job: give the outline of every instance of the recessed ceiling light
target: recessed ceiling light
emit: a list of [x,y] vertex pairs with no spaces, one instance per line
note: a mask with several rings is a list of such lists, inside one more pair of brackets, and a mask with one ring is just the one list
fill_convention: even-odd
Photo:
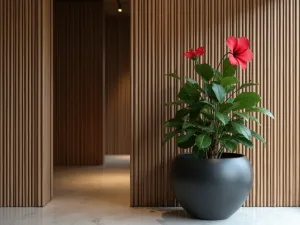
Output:
[[118,12],[122,12],[122,8],[120,8],[119,7]]

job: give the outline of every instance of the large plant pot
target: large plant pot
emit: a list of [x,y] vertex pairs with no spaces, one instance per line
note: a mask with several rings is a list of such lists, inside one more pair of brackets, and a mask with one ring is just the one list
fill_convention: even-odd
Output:
[[178,201],[190,216],[206,220],[220,220],[228,218],[239,209],[248,197],[253,182],[252,167],[248,159],[244,155],[238,154],[224,153],[221,159],[199,159],[194,155],[190,153],[177,155],[172,164],[171,175],[173,190]]

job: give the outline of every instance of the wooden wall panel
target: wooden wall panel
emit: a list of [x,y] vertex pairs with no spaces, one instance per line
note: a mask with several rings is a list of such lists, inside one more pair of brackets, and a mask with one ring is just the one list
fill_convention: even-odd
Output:
[[130,87],[130,16],[107,16],[105,24],[106,28],[105,49],[105,67],[106,87],[105,85],[106,93],[106,154],[118,155],[119,154],[130,154],[131,150],[131,134],[130,130],[131,124],[130,104],[131,100]]
[[103,160],[102,116],[103,92],[103,56],[103,6],[102,1],[57,1],[55,5],[54,30],[54,79],[54,163],[60,165],[97,165],[102,164]]
[[0,0],[0,206],[42,206],[49,202],[52,196],[51,190],[52,186],[52,103],[52,0]]
[[192,47],[205,46],[207,52],[201,60],[216,66],[222,55],[227,51],[225,43],[226,38],[231,35],[248,37],[251,42],[251,48],[254,53],[254,60],[246,71],[239,71],[239,76],[242,81],[249,80],[261,84],[254,90],[259,92],[263,99],[262,105],[268,108],[275,114],[276,120],[260,116],[263,126],[256,126],[256,130],[263,134],[269,143],[265,150],[261,143],[255,142],[255,150],[239,149],[248,156],[254,167],[254,187],[245,206],[300,206],[300,160],[299,123],[300,109],[299,105],[300,73],[300,2],[296,0],[226,0],[222,1],[216,0],[131,0],[132,12],[131,55],[133,112],[133,152],[131,158],[131,206],[172,206],[176,204],[172,192],[170,191],[169,174],[170,163],[178,152],[173,142],[161,147],[161,141],[166,131],[163,127],[163,122],[174,114],[175,108],[165,107],[164,103],[174,100],[179,87],[179,83],[166,77],[166,73],[177,71],[182,76],[195,76],[191,62],[183,57],[182,53]]

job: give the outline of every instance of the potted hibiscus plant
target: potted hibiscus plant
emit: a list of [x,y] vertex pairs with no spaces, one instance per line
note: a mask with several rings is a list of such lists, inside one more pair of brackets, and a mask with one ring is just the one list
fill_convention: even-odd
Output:
[[181,205],[191,216],[203,219],[215,220],[226,219],[240,208],[248,196],[253,183],[252,167],[247,157],[241,154],[235,153],[239,145],[243,145],[249,148],[253,147],[252,138],[256,138],[266,144],[264,138],[247,126],[251,121],[260,123],[253,113],[258,112],[273,118],[272,112],[257,105],[262,98],[255,92],[247,91],[248,87],[258,85],[252,82],[240,84],[238,78],[235,74],[238,66],[246,70],[247,63],[251,61],[253,54],[249,48],[250,44],[248,39],[244,37],[237,38],[232,36],[227,39],[226,43],[229,49],[215,68],[205,63],[200,63],[200,56],[206,53],[203,47],[184,53],[186,57],[193,61],[195,72],[202,78],[200,82],[185,76],[185,82],[175,73],[167,75],[182,82],[182,87],[177,95],[178,101],[167,103],[180,107],[174,117],[165,122],[165,126],[171,131],[165,135],[164,144],[175,136],[178,147],[184,149],[191,149],[191,153],[178,154],[172,163],[171,174],[172,184],[175,196]]

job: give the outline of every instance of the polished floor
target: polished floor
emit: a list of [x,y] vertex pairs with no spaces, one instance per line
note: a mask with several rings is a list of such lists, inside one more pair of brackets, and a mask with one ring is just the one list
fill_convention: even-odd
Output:
[[124,225],[212,225],[300,225],[300,208],[242,208],[234,215],[230,218],[224,221],[203,221],[191,219],[179,208],[165,209],[167,208],[129,208],[129,157],[125,156],[107,157],[105,166],[101,167],[67,168],[61,167],[55,168],[55,179],[54,188],[55,198],[46,207],[40,208],[0,208],[0,225],[115,225],[119,224]]

